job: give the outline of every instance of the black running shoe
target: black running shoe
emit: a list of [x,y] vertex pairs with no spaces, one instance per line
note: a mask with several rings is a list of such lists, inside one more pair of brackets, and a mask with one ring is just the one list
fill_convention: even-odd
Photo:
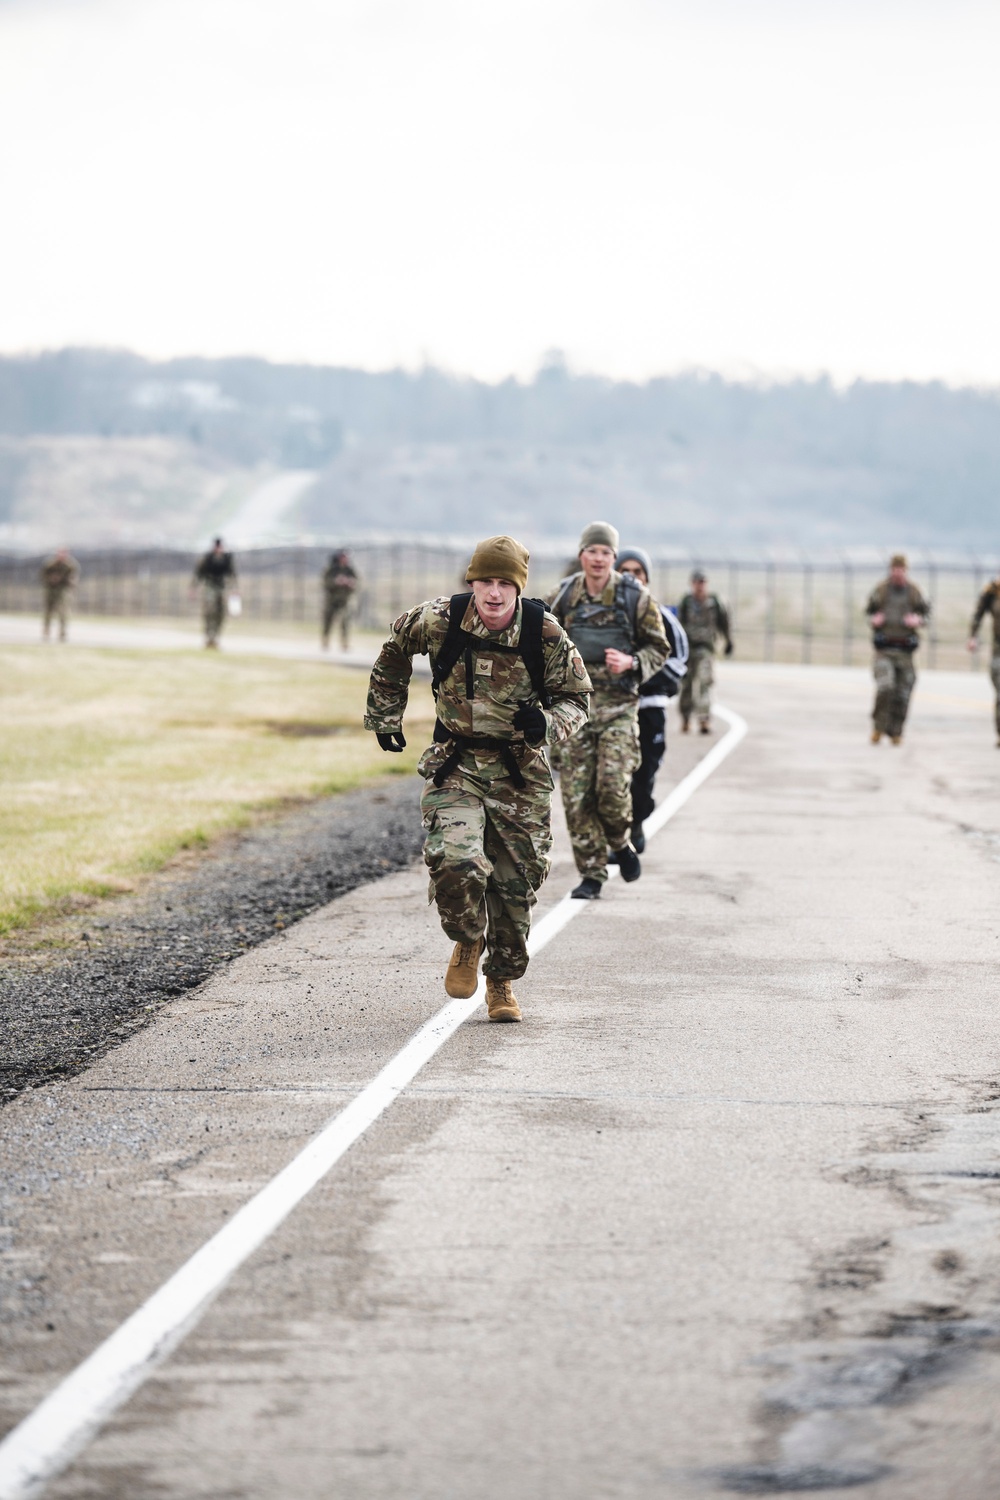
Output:
[[638,879],[641,874],[641,863],[635,850],[631,844],[626,844],[618,853],[618,863],[621,875],[624,881],[629,883]]
[[571,893],[571,899],[591,900],[600,898],[602,889],[602,882],[590,877],[585,877]]

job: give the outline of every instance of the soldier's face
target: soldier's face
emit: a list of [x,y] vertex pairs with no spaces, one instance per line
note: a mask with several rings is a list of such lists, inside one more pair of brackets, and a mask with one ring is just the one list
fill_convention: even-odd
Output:
[[474,580],[471,585],[477,611],[489,630],[502,630],[509,624],[515,612],[518,591],[515,585],[506,580],[495,578],[483,580]]
[[580,560],[588,585],[592,592],[603,588],[607,582],[615,559],[615,552],[609,545],[593,544],[580,551]]
[[907,571],[906,567],[894,566],[890,568],[890,578],[893,584],[897,586],[903,586],[907,581]]
[[629,559],[621,563],[619,571],[623,573],[629,573],[636,578],[638,582],[644,586],[648,585],[648,579],[645,571],[637,560]]
[[700,601],[705,598],[707,589],[707,584],[705,580],[697,580],[692,583],[692,590],[694,597]]

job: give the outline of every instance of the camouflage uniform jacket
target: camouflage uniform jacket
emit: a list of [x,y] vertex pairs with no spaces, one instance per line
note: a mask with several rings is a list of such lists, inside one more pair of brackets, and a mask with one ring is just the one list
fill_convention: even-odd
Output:
[[357,572],[351,564],[346,562],[330,562],[324,571],[322,581],[324,590],[329,599],[336,604],[342,604],[351,600],[357,588],[358,582]]
[[727,611],[718,598],[710,593],[701,601],[689,592],[682,600],[678,610],[678,616],[687,634],[691,650],[714,650],[716,640],[719,636],[728,644],[730,640],[730,624]]
[[970,627],[970,637],[976,637],[985,614],[990,614],[993,628],[993,649],[995,654],[1000,653],[1000,578],[990,583],[980,595]]
[[865,614],[870,617],[881,612],[885,617],[882,625],[874,628],[874,644],[876,649],[914,651],[920,642],[916,632],[903,622],[906,614],[915,614],[921,617],[921,623],[925,625],[930,613],[930,607],[915,584],[908,582],[896,585],[888,577],[876,586],[869,598]]
[[222,591],[231,583],[235,584],[237,575],[234,559],[231,553],[224,551],[219,554],[212,550],[202,556],[194,571],[194,580],[211,589]]
[[64,559],[53,557],[46,561],[40,571],[40,581],[48,592],[60,592],[75,587],[79,574],[79,564],[71,557]]
[[[624,714],[637,713],[640,683],[657,673],[667,660],[669,648],[659,607],[645,587],[638,591],[631,653],[638,660],[638,671],[614,674],[603,663],[588,663],[587,668],[593,683],[591,719],[595,725],[606,723]],[[564,580],[552,596],[557,619],[564,625],[578,605],[590,599],[582,570],[568,582]],[[590,600],[606,607],[610,629],[614,628],[615,593],[622,575],[613,570],[599,600]]]
[[[472,696],[467,696],[465,660],[461,656],[447,679],[440,685],[436,705],[439,722],[445,729],[465,738],[485,737],[508,740],[525,775],[533,768],[548,774],[542,746],[530,746],[511,724],[518,707],[534,697],[528,670],[520,656],[500,651],[493,656],[481,651],[474,654]],[[450,598],[441,597],[421,604],[400,616],[394,623],[372,671],[364,727],[379,734],[401,730],[414,656],[427,654],[433,666],[447,636]],[[548,742],[567,740],[588,719],[591,682],[579,654],[554,617],[546,613],[542,627],[546,685],[551,702],[545,711]],[[520,599],[509,627],[492,634],[483,623],[471,600],[461,624],[468,633],[512,647],[517,642],[521,626]],[[482,778],[492,780],[509,775],[498,750],[485,748],[464,751],[461,763]],[[420,773],[429,777],[448,754],[448,745],[443,743],[431,746],[421,760]]]

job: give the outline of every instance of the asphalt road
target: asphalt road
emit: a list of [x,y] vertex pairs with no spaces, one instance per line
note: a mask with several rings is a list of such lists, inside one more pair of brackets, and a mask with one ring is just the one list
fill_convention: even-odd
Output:
[[[187,1339],[47,1493],[70,1500],[148,1497],[541,1500],[833,1491],[847,1487],[874,1500],[993,1500],[1000,1457],[1000,1071],[996,1019],[1000,762],[982,678],[924,674],[904,746],[868,744],[869,679],[861,671],[727,666],[723,696],[750,724],[749,736],[650,847],[639,884],[613,887],[540,953],[518,990],[527,1019],[519,1028],[467,1023],[238,1274]],[[445,943],[416,869],[350,893],[233,964],[79,1078],[27,1094],[5,1110],[7,1181],[2,1409],[10,1426],[152,1292],[385,1063],[441,1004]],[[706,745],[673,728],[668,781],[684,775]],[[550,906],[572,883],[564,844],[543,904]]]

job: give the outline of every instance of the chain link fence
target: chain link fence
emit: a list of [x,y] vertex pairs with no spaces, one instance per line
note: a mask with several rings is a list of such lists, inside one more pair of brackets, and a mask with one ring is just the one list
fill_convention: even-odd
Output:
[[[654,554],[652,588],[663,603],[678,603],[694,565],[706,572],[710,587],[729,607],[737,654],[742,660],[857,665],[868,660],[869,635],[863,611],[870,591],[886,573],[886,561],[738,559]],[[168,620],[197,616],[198,602],[192,595],[193,556],[183,551],[80,551],[81,576],[73,602],[74,613],[89,616]],[[355,625],[379,633],[403,610],[421,599],[454,592],[463,584],[469,549],[450,543],[356,542],[349,550],[360,579]],[[309,546],[247,550],[236,557],[244,619],[251,624],[284,623],[318,628],[322,594],[321,577],[330,549]],[[933,606],[921,656],[928,667],[977,667],[965,648],[970,618],[980,591],[997,570],[987,562],[915,558],[910,573]],[[40,557],[0,555],[0,613],[31,613],[41,609]],[[545,596],[575,563],[568,550],[534,550],[528,592]]]

